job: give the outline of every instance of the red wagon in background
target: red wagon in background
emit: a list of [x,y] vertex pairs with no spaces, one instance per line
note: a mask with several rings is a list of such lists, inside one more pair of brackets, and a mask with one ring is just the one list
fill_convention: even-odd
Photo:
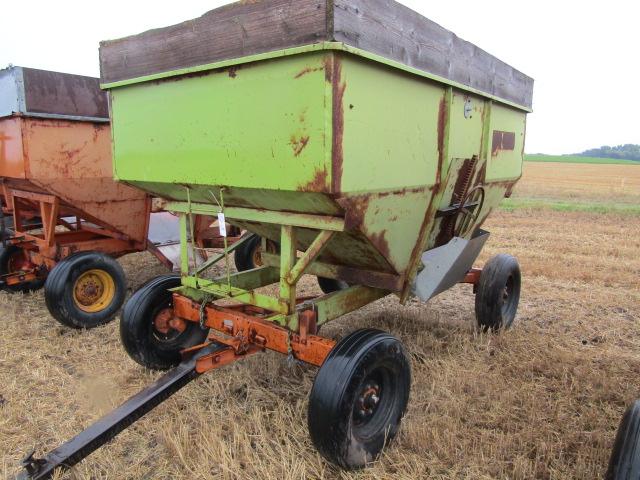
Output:
[[[0,195],[2,203],[0,225],[2,244],[0,251],[0,287],[10,291],[28,291],[44,287],[47,306],[51,314],[64,325],[75,328],[92,328],[112,320],[124,301],[127,281],[121,267],[114,259],[128,253],[148,250],[170,269],[178,254],[178,218],[161,210],[161,204],[143,192],[113,180],[110,129],[107,97],[96,78],[18,67],[11,67],[0,72]],[[200,217],[195,224],[195,234],[202,249],[221,247],[222,242],[211,217]],[[240,235],[240,230],[232,229],[227,240],[233,243]]]

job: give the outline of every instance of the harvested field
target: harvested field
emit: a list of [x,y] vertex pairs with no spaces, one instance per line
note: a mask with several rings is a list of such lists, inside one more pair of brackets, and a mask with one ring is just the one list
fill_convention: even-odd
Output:
[[528,198],[572,201],[580,203],[628,204],[638,205],[640,198],[640,163],[629,165],[525,162],[523,178],[516,188],[514,198]]
[[633,165],[640,165],[638,160],[619,159],[602,157],[592,157],[580,155],[557,155],[535,154],[525,154],[525,161],[530,162],[542,162],[565,163],[592,164],[610,164]]
[[[525,208],[495,213],[485,227],[493,233],[481,261],[500,251],[517,255],[523,270],[523,291],[516,328],[500,335],[482,335],[474,330],[473,297],[470,286],[458,286],[426,305],[414,301],[403,307],[393,298],[384,299],[327,326],[323,332],[336,339],[357,328],[371,326],[392,331],[404,341],[412,357],[413,381],[410,408],[398,439],[372,468],[358,473],[342,473],[322,461],[310,443],[306,428],[306,403],[316,369],[289,365],[283,357],[270,352],[205,376],[177,394],[64,477],[76,479],[239,479],[260,478],[283,479],[322,478],[547,479],[602,478],[620,417],[628,404],[640,395],[640,216],[552,211]],[[35,446],[41,454],[63,441],[158,377],[131,362],[119,345],[117,322],[90,332],[75,332],[62,328],[47,314],[41,292],[27,295],[0,294],[0,475],[12,474],[21,456]],[[149,254],[135,254],[122,259],[132,290],[163,270]],[[548,180],[530,165],[516,195],[539,193]],[[589,196],[592,189],[567,184],[563,189]],[[305,279],[305,290],[316,289],[313,279]],[[555,168],[543,174],[562,177]]]

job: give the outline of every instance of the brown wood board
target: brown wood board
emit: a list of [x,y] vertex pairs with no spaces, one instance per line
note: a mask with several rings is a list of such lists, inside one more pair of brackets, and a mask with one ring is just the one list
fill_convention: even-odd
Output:
[[102,42],[100,50],[101,80],[104,84],[267,52],[326,41],[337,41],[429,73],[443,77],[526,107],[532,107],[533,80],[505,63],[421,15],[393,0],[257,0],[234,3],[211,11],[196,19],[117,40]]

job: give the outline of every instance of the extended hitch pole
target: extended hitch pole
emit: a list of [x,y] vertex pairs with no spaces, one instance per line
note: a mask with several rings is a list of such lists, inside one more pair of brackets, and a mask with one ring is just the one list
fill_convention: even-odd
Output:
[[192,356],[186,359],[178,366],[164,375],[151,385],[132,397],[119,407],[106,415],[70,440],[49,453],[42,459],[33,458],[35,454],[31,453],[21,462],[24,469],[14,480],[41,480],[51,478],[56,470],[65,470],[69,469],[113,438],[161,403],[199,376],[198,361],[229,350],[227,345],[213,343],[196,351]]

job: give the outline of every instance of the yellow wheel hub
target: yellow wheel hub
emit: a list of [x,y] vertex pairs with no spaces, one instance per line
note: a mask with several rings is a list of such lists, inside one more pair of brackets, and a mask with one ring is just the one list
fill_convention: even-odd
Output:
[[88,313],[94,313],[102,311],[110,305],[114,298],[116,289],[115,282],[111,275],[104,270],[94,269],[83,273],[76,281],[74,285],[73,294],[74,301],[77,307],[81,310]]

